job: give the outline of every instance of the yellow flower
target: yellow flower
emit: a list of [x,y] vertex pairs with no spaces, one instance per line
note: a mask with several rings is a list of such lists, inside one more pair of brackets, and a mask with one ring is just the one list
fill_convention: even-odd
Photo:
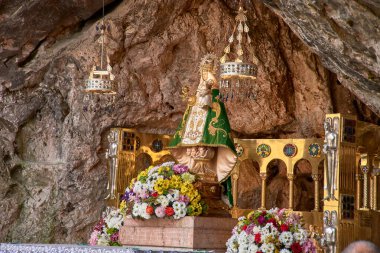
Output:
[[184,195],[193,191],[194,191],[194,186],[190,183],[186,182],[182,184],[180,192]]
[[124,200],[122,202],[121,200],[120,206],[121,211],[122,210],[126,208],[126,201]]
[[145,171],[140,172],[138,176],[138,180],[140,181],[142,177],[147,177],[148,173],[148,172],[144,170]]
[[170,168],[166,166],[163,166],[158,169],[158,173],[161,174],[170,170]]
[[195,204],[191,203],[190,207],[192,207],[193,211],[191,215],[193,216],[197,216],[201,214],[202,212],[202,206],[198,203],[199,204]]
[[136,178],[133,178],[130,183],[129,187],[132,188],[133,188],[134,183],[136,182]]
[[155,183],[154,188],[155,192],[156,190],[159,195],[163,194],[164,188],[163,190],[164,179],[162,178],[158,178]]
[[182,181],[181,177],[177,175],[173,175],[170,179],[170,188],[179,189],[180,189]]
[[168,189],[170,185],[170,181],[168,179],[164,179],[166,180],[163,180],[162,187],[165,191],[166,190]]

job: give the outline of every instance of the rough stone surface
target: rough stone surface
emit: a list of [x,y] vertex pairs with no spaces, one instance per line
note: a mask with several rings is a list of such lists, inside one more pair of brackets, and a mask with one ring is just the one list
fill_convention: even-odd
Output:
[[380,8],[380,2],[375,0],[342,0],[320,1],[307,1],[299,0],[295,1],[263,0],[273,10],[283,18],[283,19],[291,28],[320,58],[325,66],[338,75],[339,81],[368,106],[378,115],[380,115]]
[[[133,127],[156,133],[173,133],[186,107],[179,97],[181,88],[187,84],[194,93],[197,86],[199,60],[207,51],[220,55],[232,28],[234,10],[237,6],[235,1],[114,1],[106,7],[111,32],[107,39],[107,50],[120,91],[114,102],[106,97],[95,97],[87,102],[81,89],[91,67],[98,59],[99,48],[95,27],[102,1],[57,1],[51,0],[15,1],[7,0],[2,2],[0,9],[0,113],[0,211],[0,241],[77,243],[86,241],[93,225],[99,218],[105,204],[106,175],[104,153],[106,146],[106,135],[109,128],[118,126]],[[336,85],[336,76],[322,65],[320,58],[310,51],[282,20],[260,2],[248,2],[247,6],[255,51],[259,59],[259,66],[257,82],[261,96],[255,101],[227,105],[233,131],[237,137],[314,137],[323,135],[322,123],[325,113],[336,111],[359,113],[370,119],[374,117],[366,108],[366,103],[352,106],[355,97]],[[350,88],[349,81],[341,83]],[[346,103],[339,103],[338,97]]]

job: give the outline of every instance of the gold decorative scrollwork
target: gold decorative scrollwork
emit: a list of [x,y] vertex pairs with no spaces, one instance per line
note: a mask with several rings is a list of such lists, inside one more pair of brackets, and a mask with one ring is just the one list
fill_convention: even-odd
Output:
[[227,137],[227,131],[222,128],[215,127],[215,124],[218,123],[219,120],[218,119],[221,113],[221,108],[219,103],[215,102],[213,102],[212,105],[212,111],[214,111],[216,115],[212,119],[209,124],[209,125],[208,129],[210,134],[213,136],[215,136],[216,132],[219,131],[223,132],[223,137]]

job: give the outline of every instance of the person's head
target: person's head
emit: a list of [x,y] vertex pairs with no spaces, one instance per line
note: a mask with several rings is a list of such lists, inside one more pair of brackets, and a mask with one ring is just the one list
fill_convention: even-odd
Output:
[[368,241],[355,241],[350,244],[344,249],[342,253],[380,253],[380,249],[373,243]]

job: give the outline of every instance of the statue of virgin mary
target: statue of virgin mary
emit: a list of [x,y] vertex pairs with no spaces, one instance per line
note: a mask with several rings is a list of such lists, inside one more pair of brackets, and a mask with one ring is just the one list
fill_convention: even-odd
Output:
[[219,99],[219,93],[217,81],[214,75],[218,65],[218,60],[215,55],[207,54],[202,60],[200,66],[200,72],[201,76],[195,97],[190,98],[182,120],[169,146],[173,155],[177,160],[181,164],[187,165],[193,173],[197,174],[204,183],[221,183],[227,180],[236,162],[237,158],[233,141],[230,132],[230,126],[224,105]]

